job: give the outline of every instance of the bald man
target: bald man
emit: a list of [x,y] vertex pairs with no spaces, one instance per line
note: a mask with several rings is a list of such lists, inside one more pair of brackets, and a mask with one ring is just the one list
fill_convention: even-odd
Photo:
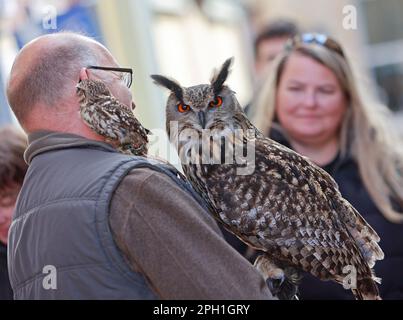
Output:
[[76,84],[81,80],[89,78],[103,80],[119,100],[128,106],[132,104],[132,95],[117,72],[91,69],[87,66],[118,67],[117,62],[106,48],[92,39],[71,33],[60,33],[40,37],[26,45],[17,56],[11,71],[7,92],[10,105],[22,127],[28,135],[29,145],[25,153],[25,160],[30,165],[17,202],[9,237],[9,269],[10,277],[15,299],[272,299],[271,295],[263,279],[251,265],[225,242],[216,224],[203,208],[203,204],[185,182],[178,178],[176,172],[158,163],[152,163],[143,158],[119,154],[98,135],[89,129],[80,118]]

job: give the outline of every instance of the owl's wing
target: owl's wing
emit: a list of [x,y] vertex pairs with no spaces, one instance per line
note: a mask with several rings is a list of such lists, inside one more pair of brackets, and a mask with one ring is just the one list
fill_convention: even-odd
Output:
[[366,235],[355,234],[349,230],[362,230],[367,224],[348,202],[342,198],[333,179],[325,172],[306,159],[281,145],[273,144],[269,139],[258,139],[256,143],[255,170],[253,174],[244,176],[236,174],[236,167],[232,165],[220,165],[212,166],[208,174],[206,190],[220,212],[219,216],[228,228],[249,244],[272,255],[302,268],[323,279],[343,274],[343,266],[352,265],[362,269],[361,274],[368,272],[366,265],[362,263],[362,254],[368,262],[380,258],[379,247],[376,242],[376,233],[368,227]]
[[[269,153],[278,150],[286,155],[286,158],[291,158],[292,161],[287,160],[286,165],[288,165],[297,177],[299,177],[299,186],[308,187],[311,193],[313,193],[318,200],[329,204],[332,213],[332,219],[342,220],[349,233],[355,240],[363,256],[371,268],[375,264],[375,260],[382,260],[384,255],[378,244],[380,238],[373,228],[369,225],[356,209],[340,194],[337,183],[334,180],[327,172],[316,165],[307,158],[302,156],[280,144],[276,143],[268,139],[261,139],[262,149]],[[303,168],[302,175],[295,170],[295,165],[300,168]]]

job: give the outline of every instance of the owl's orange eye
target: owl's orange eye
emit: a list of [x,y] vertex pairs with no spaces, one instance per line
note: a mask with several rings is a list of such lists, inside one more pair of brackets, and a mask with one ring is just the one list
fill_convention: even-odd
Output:
[[219,107],[221,106],[223,101],[221,96],[216,96],[214,100],[209,103],[209,107],[212,108]]
[[183,113],[188,111],[190,110],[190,106],[183,103],[179,103],[177,106],[179,112]]

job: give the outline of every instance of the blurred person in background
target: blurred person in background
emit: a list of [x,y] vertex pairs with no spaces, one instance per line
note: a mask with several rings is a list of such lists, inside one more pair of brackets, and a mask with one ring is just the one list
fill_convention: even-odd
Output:
[[[266,74],[270,72],[270,67],[275,58],[284,48],[287,41],[295,36],[299,33],[299,27],[294,22],[284,19],[277,19],[265,26],[257,35],[254,42],[254,49],[255,57],[254,55],[255,87],[255,92],[259,91]],[[249,116],[251,112],[251,104],[249,103],[244,108],[245,113]],[[240,251],[246,250],[246,247],[240,242],[236,245]],[[233,241],[235,244],[237,241]]]
[[[317,34],[304,34],[289,41],[285,51],[278,56],[254,104],[254,113],[252,120],[261,131],[275,140],[305,156],[327,171],[338,183],[341,194],[352,204],[377,232],[381,239],[380,244],[386,258],[375,265],[376,276],[383,278],[379,293],[383,299],[403,299],[403,156],[401,143],[390,126],[385,123],[386,107],[378,104],[367,92],[362,92],[343,50],[338,43],[325,35]],[[321,281],[306,274],[300,287],[300,299],[353,299],[351,292],[334,283]]]
[[11,300],[13,296],[8,274],[7,265],[7,249],[8,231],[10,226],[17,197],[22,185],[27,169],[27,165],[22,157],[27,145],[26,137],[20,130],[10,126],[0,127],[0,300]]
[[[15,59],[7,87],[7,95],[10,106],[28,137],[29,144],[24,156],[30,167],[19,195],[9,234],[8,252],[10,280],[16,299],[272,299],[271,294],[259,272],[225,242],[215,221],[175,169],[144,158],[120,154],[98,134],[90,129],[79,116],[80,100],[77,94],[77,83],[87,79],[103,81],[119,101],[127,106],[134,106],[130,89],[132,72],[121,68],[108,49],[93,39],[73,33],[57,33],[37,38],[24,46]],[[50,279],[43,271],[45,267],[52,273]]]
[[270,23],[259,32],[254,42],[255,62],[255,73],[258,81],[262,79],[267,71],[268,66],[272,63],[275,58],[283,49],[287,41],[295,36],[299,33],[299,28],[294,22],[283,19],[279,19]]

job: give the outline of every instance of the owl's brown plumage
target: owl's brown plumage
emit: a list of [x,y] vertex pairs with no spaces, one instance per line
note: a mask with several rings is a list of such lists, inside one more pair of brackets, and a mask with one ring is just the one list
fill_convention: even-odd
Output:
[[[383,253],[378,244],[380,239],[376,233],[347,200],[342,197],[334,180],[323,170],[306,158],[262,135],[248,120],[231,90],[223,84],[227,77],[231,60],[227,60],[209,85],[201,85],[185,88],[173,80],[160,76],[152,76],[156,83],[168,88],[172,91],[167,103],[166,111],[168,135],[177,145],[184,172],[194,187],[210,205],[211,213],[229,230],[250,246],[265,253],[254,263],[265,277],[283,279],[285,275],[291,283],[297,283],[299,278],[297,270],[304,270],[323,280],[332,280],[342,284],[351,271],[356,272],[356,287],[351,289],[358,299],[379,299],[379,292],[375,282],[379,280],[372,271],[375,261],[383,259]],[[250,174],[239,174],[239,169],[245,167],[237,161],[242,156],[233,151],[232,162],[224,159],[226,154],[240,146],[245,154],[247,144],[254,146],[254,167]],[[234,133],[239,129],[253,132],[252,136],[238,136]],[[208,129],[212,137],[203,140],[203,134]],[[202,148],[207,140],[211,143],[212,147]],[[212,155],[206,163],[206,154]]]
[[147,147],[148,139],[147,135],[149,131],[143,127],[134,115],[131,109],[117,100],[102,81],[86,79],[81,81],[77,86],[77,93],[80,98],[80,114],[85,123],[93,130],[97,133],[107,138],[107,142],[112,143],[120,152],[135,155],[146,156],[148,151]]

